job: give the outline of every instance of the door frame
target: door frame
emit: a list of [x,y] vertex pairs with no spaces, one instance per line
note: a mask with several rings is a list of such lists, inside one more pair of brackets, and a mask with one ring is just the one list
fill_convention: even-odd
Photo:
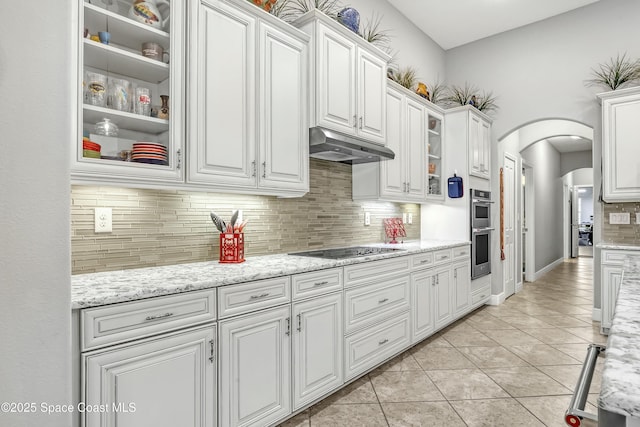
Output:
[[[524,280],[528,282],[535,282],[535,197],[534,166],[522,159],[522,167],[525,171],[525,179],[526,191],[524,195],[521,194],[520,237],[524,228],[524,222],[522,219],[525,213],[525,205],[526,207],[527,227],[525,243],[526,247],[524,256],[525,258],[524,262],[527,267],[522,272],[522,265],[519,277],[524,276]],[[520,251],[522,251],[522,245],[519,245]],[[520,256],[521,260],[523,256],[521,252]]]

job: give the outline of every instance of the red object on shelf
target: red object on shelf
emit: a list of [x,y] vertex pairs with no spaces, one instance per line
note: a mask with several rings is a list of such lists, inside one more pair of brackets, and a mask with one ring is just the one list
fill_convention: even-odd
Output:
[[406,237],[406,233],[404,225],[402,218],[386,218],[383,220],[385,229],[385,233],[388,238],[393,239],[388,243],[398,243],[395,237]]
[[244,254],[244,233],[220,233],[220,256],[219,263],[241,263],[245,261]]

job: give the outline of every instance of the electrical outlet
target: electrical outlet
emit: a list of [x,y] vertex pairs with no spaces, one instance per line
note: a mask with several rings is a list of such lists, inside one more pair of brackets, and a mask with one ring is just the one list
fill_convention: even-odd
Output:
[[412,213],[408,213],[408,224],[412,224],[413,222],[413,215]]
[[403,223],[407,223],[407,213],[402,213],[402,221]]
[[95,233],[105,233],[112,232],[112,208],[95,208],[94,215],[94,228]]
[[364,224],[365,226],[369,226],[371,222],[370,213],[371,212],[365,212],[364,217]]

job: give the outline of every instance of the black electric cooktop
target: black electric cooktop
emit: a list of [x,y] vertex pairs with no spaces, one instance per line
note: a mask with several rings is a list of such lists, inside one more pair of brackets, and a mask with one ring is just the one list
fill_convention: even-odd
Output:
[[352,247],[328,249],[291,253],[288,255],[304,256],[331,259],[341,259],[388,253],[400,251],[405,251],[403,249],[375,247],[357,246]]

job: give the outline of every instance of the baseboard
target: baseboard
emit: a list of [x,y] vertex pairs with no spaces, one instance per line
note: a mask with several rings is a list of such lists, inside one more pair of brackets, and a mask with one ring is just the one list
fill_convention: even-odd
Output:
[[539,270],[535,272],[534,277],[534,281],[539,279],[542,276],[552,270],[556,267],[564,262],[564,258],[563,257],[556,260]]
[[600,308],[593,308],[592,313],[592,320],[595,321],[600,322],[602,321],[601,310]]
[[498,305],[502,304],[505,300],[505,295],[503,291],[502,293],[501,293],[497,295],[492,295],[487,303],[487,305]]

